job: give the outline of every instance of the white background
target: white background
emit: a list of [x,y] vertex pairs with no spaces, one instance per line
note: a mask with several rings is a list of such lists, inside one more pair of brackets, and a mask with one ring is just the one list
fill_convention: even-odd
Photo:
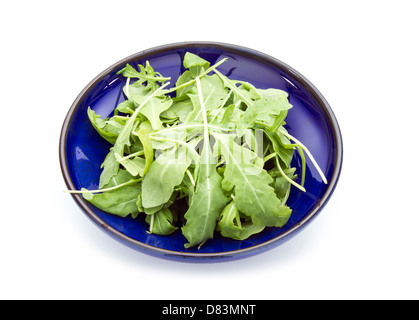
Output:
[[[40,1],[2,1],[0,5],[1,141],[0,298],[7,299],[419,299],[419,245],[418,175],[417,162],[419,67],[417,1],[226,1]],[[212,41],[232,43],[259,50],[279,59],[301,72],[321,91],[333,109],[341,127],[344,145],[344,164],[339,184],[329,203],[309,227],[293,239],[266,253],[240,261],[215,264],[190,264],[168,261],[139,253],[113,240],[87,218],[69,195],[62,192],[65,188],[58,161],[58,145],[61,126],[71,104],[88,82],[107,67],[133,53],[156,46],[180,41]]]

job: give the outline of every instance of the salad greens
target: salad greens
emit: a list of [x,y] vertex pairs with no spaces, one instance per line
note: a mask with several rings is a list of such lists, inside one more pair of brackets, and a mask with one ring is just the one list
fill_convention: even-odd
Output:
[[[119,73],[127,79],[123,89],[126,99],[117,106],[112,117],[103,119],[88,107],[87,113],[89,120],[99,135],[111,144],[110,150],[103,162],[98,190],[73,190],[68,192],[82,193],[83,197],[101,210],[123,217],[137,218],[141,212],[149,226],[149,233],[167,235],[179,230],[186,238],[185,247],[201,246],[217,232],[225,237],[242,240],[262,231],[267,227],[282,227],[287,223],[292,211],[286,204],[292,185],[304,191],[306,154],[312,162],[326,184],[326,178],[307,148],[284,128],[286,116],[292,106],[289,102],[287,93],[278,89],[257,89],[250,83],[229,78],[216,69],[226,58],[211,66],[209,62],[194,54],[186,52],[183,62],[186,71],[178,77],[174,86],[169,87],[171,79],[160,74],[147,62],[136,69],[128,63]],[[301,179],[299,184],[291,161],[296,150],[302,159]]]

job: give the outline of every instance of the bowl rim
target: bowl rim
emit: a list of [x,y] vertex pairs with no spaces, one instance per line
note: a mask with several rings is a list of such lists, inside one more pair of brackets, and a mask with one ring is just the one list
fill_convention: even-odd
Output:
[[129,246],[154,255],[187,259],[198,259],[230,258],[234,256],[245,256],[257,251],[272,247],[295,235],[310,223],[326,204],[335,190],[342,169],[343,157],[343,146],[341,130],[335,115],[329,104],[317,88],[306,78],[296,70],[280,60],[260,51],[239,45],[227,43],[206,41],[195,41],[191,42],[177,42],[158,46],[135,53],[124,58],[113,64],[100,73],[84,87],[72,104],[64,120],[61,130],[59,142],[59,158],[62,174],[68,190],[76,189],[70,177],[66,156],[66,139],[71,121],[80,103],[93,87],[105,76],[133,60],[140,60],[152,55],[158,54],[178,49],[207,47],[216,48],[237,54],[268,64],[297,79],[314,100],[328,120],[335,144],[335,155],[336,161],[333,173],[325,193],[318,203],[304,219],[290,229],[278,236],[254,246],[228,251],[209,253],[205,253],[182,251],[177,251],[155,247],[129,237],[113,228],[96,215],[79,194],[71,194],[77,204],[91,220],[118,240]]

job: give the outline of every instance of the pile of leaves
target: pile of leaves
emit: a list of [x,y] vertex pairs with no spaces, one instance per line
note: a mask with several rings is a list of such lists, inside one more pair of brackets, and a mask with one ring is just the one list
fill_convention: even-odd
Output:
[[[186,239],[184,247],[201,246],[217,232],[225,237],[242,240],[262,231],[267,227],[282,227],[287,223],[292,211],[286,204],[292,185],[304,191],[305,165],[305,153],[309,156],[326,182],[324,176],[305,146],[284,129],[287,113],[292,108],[287,93],[278,89],[257,89],[251,83],[230,79],[216,69],[226,58],[211,66],[209,62],[194,54],[186,52],[183,62],[186,71],[180,75],[174,86],[169,87],[171,79],[160,74],[147,62],[136,69],[129,64],[119,72],[127,79],[123,89],[126,99],[117,106],[112,117],[103,119],[89,107],[88,114],[91,123],[98,133],[112,145],[103,163],[98,190],[78,190],[86,200],[106,212],[124,217],[144,214],[151,234],[168,235],[180,229]],[[303,163],[300,184],[296,182],[295,168],[290,165],[295,151],[299,152]]]

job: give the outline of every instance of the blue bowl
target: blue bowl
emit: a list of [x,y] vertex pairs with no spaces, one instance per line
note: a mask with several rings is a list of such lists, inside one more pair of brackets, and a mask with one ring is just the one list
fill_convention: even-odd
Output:
[[[123,218],[103,212],[86,201],[78,194],[70,194],[89,218],[103,230],[115,239],[132,248],[151,255],[174,260],[201,262],[223,261],[248,257],[275,247],[299,233],[317,216],[330,198],[338,181],[342,165],[343,150],[340,129],[331,108],[318,90],[303,76],[297,71],[280,61],[263,53],[247,48],[223,43],[203,42],[166,44],[164,45],[137,53],[116,63],[101,73],[86,86],[73,103],[63,123],[59,148],[61,166],[64,179],[69,189],[97,189],[101,171],[100,166],[109,150],[110,144],[99,136],[91,125],[87,116],[87,110],[89,106],[102,117],[112,115],[114,109],[124,98],[122,91],[125,79],[116,73],[127,64],[143,64],[148,60],[153,67],[163,75],[176,79],[184,70],[182,64],[184,54],[188,51],[196,54],[213,64],[228,56],[228,60],[216,69],[233,79],[247,81],[260,88],[278,88],[288,92],[290,101],[293,106],[287,117],[287,128],[291,134],[307,146],[325,174],[329,184],[324,184],[309,159],[305,184],[306,192],[302,192],[293,187],[287,204],[293,209],[292,217],[283,228],[267,228],[261,233],[242,241],[224,238],[217,234],[200,248],[184,249],[186,240],[180,230],[169,236],[161,236],[147,233],[148,227],[142,215],[136,218]],[[302,166],[297,152],[292,164],[300,172]]]

